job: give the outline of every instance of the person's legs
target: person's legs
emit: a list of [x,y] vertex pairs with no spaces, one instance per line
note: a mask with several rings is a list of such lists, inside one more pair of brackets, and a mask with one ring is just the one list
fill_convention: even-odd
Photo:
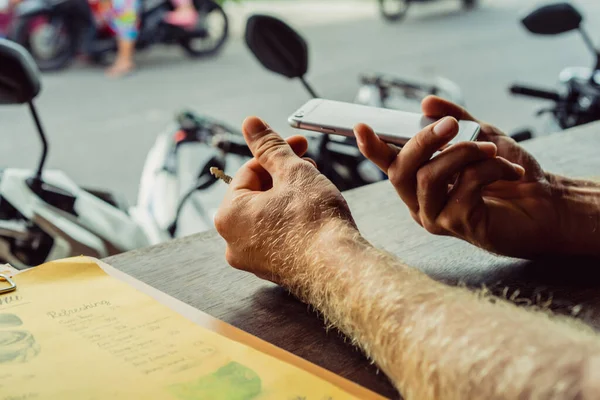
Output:
[[113,25],[118,35],[118,50],[117,57],[114,63],[107,71],[108,75],[115,77],[124,75],[132,71],[135,67],[134,59],[135,49],[135,45],[138,35],[138,0],[114,0],[113,5],[115,13],[113,20]]
[[172,0],[175,7],[175,11],[168,13],[165,17],[165,21],[171,24],[180,26],[189,27],[193,26],[197,23],[198,19],[198,14],[195,8],[192,0]]
[[118,50],[117,57],[115,61],[111,67],[107,71],[107,75],[114,77],[119,77],[127,74],[133,71],[135,68],[134,56],[135,52],[135,40],[131,40],[120,38],[118,40]]

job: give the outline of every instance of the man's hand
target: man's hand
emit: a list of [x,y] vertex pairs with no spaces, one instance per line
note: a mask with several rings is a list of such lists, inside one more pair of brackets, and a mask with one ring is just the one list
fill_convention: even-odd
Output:
[[491,125],[482,123],[478,142],[464,142],[448,147],[432,160],[433,155],[459,133],[457,120],[476,120],[461,107],[431,95],[423,101],[422,108],[425,115],[434,118],[446,117],[426,128],[407,143],[402,151],[381,141],[367,125],[359,125],[354,129],[361,152],[386,172],[401,198],[408,206],[414,219],[430,232],[460,238],[489,251],[509,256],[528,257],[551,253],[558,250],[562,244],[563,224],[560,217],[559,199],[551,184],[552,176],[545,174],[536,160],[513,140]]
[[355,227],[347,205],[340,192],[324,175],[320,174],[312,160],[301,158],[307,150],[308,144],[305,138],[297,136],[284,140],[258,118],[248,118],[243,125],[244,136],[255,158],[246,163],[235,175],[215,220],[216,229],[228,243],[226,255],[227,260],[233,267],[251,272],[262,278],[281,284],[286,283],[287,276],[292,275],[294,267],[301,264],[312,241],[330,222],[337,221]]

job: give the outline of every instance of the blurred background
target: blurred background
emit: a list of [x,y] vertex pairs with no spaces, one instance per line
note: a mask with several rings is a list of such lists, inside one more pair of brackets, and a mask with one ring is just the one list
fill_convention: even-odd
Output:
[[[508,131],[533,126],[538,134],[544,133],[544,120],[535,117],[534,112],[543,102],[510,96],[508,87],[517,81],[554,89],[561,69],[571,66],[592,67],[593,58],[577,33],[546,37],[531,35],[518,23],[523,13],[539,2],[528,0],[483,0],[472,10],[464,10],[460,1],[448,0],[413,5],[403,21],[391,22],[382,19],[375,0],[243,0],[238,2],[225,2],[223,6],[230,21],[230,39],[215,57],[188,59],[178,47],[157,47],[136,55],[137,72],[120,79],[107,78],[100,67],[76,64],[66,70],[43,74],[43,90],[36,103],[50,139],[49,167],[65,170],[76,183],[122,192],[131,202],[135,201],[144,161],[156,138],[182,109],[190,109],[237,126],[249,115],[259,115],[285,136],[295,133],[287,124],[287,117],[309,98],[301,85],[266,71],[249,52],[242,38],[247,17],[255,13],[266,13],[283,19],[301,33],[309,45],[310,65],[307,77],[321,97],[353,102],[360,85],[359,74],[366,72],[377,72],[427,81],[441,75],[461,86],[468,109],[476,116]],[[0,108],[0,164],[4,166],[33,168],[39,158],[40,145],[26,107],[12,106]],[[586,27],[594,39],[600,36],[600,2],[591,0],[578,0],[576,4],[586,17]]]

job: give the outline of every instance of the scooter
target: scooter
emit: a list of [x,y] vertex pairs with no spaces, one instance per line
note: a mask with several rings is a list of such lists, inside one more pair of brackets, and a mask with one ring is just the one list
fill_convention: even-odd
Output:
[[[431,2],[437,0],[378,0],[380,12],[383,18],[389,21],[396,21],[400,20],[405,17],[408,11],[411,4],[416,3],[422,3]],[[477,0],[462,0],[463,5],[466,9],[470,9],[475,7],[477,3]]]
[[[217,167],[232,176],[252,155],[240,132],[218,121],[187,111],[179,113],[172,124],[158,137],[146,160],[143,170],[137,204],[131,207],[120,195],[107,191],[80,187],[63,172],[44,168],[49,146],[47,137],[33,101],[41,90],[40,73],[35,61],[25,48],[12,41],[0,39],[0,104],[26,104],[29,108],[44,150],[36,171],[10,168],[0,169],[0,262],[7,262],[19,269],[26,269],[47,261],[79,255],[87,255],[100,258],[212,229],[214,216],[227,187],[209,172],[211,167]],[[325,173],[342,191],[379,180],[379,170],[354,156],[353,147],[340,143],[322,148],[319,133],[306,135],[309,142],[308,156],[335,168]]]
[[[74,60],[91,25],[95,22],[95,34],[88,50],[92,60],[102,64],[107,56],[117,50],[116,33],[108,22],[102,17],[107,14],[101,9],[106,1],[90,0],[89,5],[92,12],[90,17],[89,9],[85,9],[85,0],[82,7],[81,0],[23,0],[16,9],[13,24],[9,38],[24,46],[30,52],[42,71],[59,70],[65,68]],[[212,0],[194,0],[194,5],[199,14],[198,23],[192,27],[182,27],[169,24],[164,21],[165,14],[174,8],[169,0],[142,1],[143,9],[139,16],[139,27],[140,33],[135,46],[139,50],[148,48],[156,44],[179,45],[191,58],[216,54],[225,43],[228,37],[228,19],[220,5]]]
[[566,68],[560,73],[559,80],[561,87],[558,91],[518,84],[511,86],[510,92],[515,95],[524,96],[549,101],[555,103],[550,107],[544,107],[537,112],[538,116],[548,113],[552,115],[554,130],[562,130],[600,120],[600,51],[582,26],[583,16],[572,4],[564,2],[542,6],[535,9],[524,17],[521,22],[528,31],[537,35],[556,35],[578,30],[585,43],[593,54],[595,64],[593,68],[575,67]]

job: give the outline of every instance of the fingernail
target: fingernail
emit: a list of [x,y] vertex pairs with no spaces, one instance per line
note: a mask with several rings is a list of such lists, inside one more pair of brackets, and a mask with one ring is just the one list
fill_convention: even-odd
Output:
[[477,144],[480,150],[484,152],[488,157],[495,157],[497,153],[497,148],[495,144],[490,142],[479,142]]
[[457,123],[455,119],[451,117],[445,117],[434,126],[433,131],[435,135],[442,137],[446,137],[451,136],[457,133],[457,128],[456,130]]
[[513,166],[515,170],[521,177],[524,176],[526,171],[525,170],[521,165],[514,163],[512,163]]
[[255,117],[249,117],[244,121],[243,125],[245,132],[251,137],[255,136],[269,129],[269,125],[259,118]]

